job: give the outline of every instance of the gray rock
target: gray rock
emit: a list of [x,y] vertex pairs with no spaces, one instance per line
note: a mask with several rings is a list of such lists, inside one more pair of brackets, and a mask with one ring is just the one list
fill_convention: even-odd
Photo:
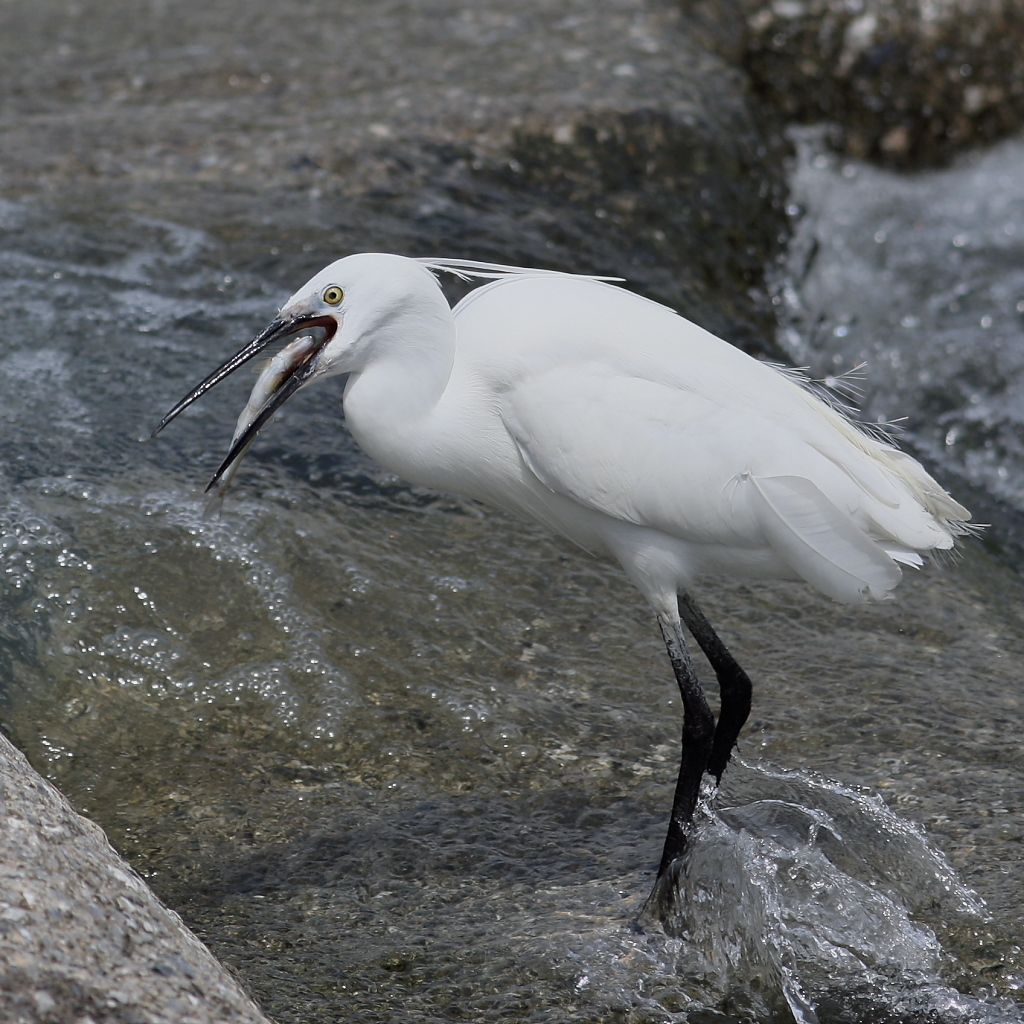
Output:
[[173,912],[162,905],[135,872],[116,854],[97,825],[77,814],[64,798],[31,768],[24,756],[0,734],[0,1019],[7,1024],[64,1024],[163,1024],[264,1024],[267,1020],[243,990]]

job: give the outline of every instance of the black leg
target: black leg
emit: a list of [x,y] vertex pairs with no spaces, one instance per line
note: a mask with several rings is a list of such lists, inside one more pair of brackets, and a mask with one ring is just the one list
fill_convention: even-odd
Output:
[[682,749],[679,772],[669,826],[658,874],[660,879],[672,862],[684,853],[686,841],[685,828],[691,822],[699,794],[700,785],[710,757],[715,733],[715,723],[699,683],[686,645],[681,626],[678,622],[666,622],[659,615],[659,622],[682,698],[683,710]]
[[707,763],[707,770],[719,783],[740,732],[750,712],[752,692],[751,680],[732,656],[692,598],[683,591],[678,598],[679,612],[688,629],[701,648],[715,672],[720,686],[721,706],[710,756]]

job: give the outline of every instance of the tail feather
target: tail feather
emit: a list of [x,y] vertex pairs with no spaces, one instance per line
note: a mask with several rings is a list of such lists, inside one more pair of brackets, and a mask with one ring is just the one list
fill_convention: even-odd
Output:
[[860,433],[854,424],[846,422],[846,431],[857,442],[854,451],[817,442],[812,447],[845,473],[869,499],[862,508],[875,527],[872,533],[892,542],[896,550],[908,549],[912,551],[944,550],[952,547],[956,536],[969,533],[971,513],[951,497],[914,458],[888,445]]
[[952,498],[917,461],[907,454],[896,449],[889,449],[886,453],[888,459],[908,484],[927,511],[937,518],[953,535],[963,535],[971,532],[971,527],[967,525],[972,517],[970,511]]
[[[900,546],[919,551],[951,548],[955,537],[971,533],[976,529],[969,525],[971,513],[948,494],[915,459],[870,432],[870,425],[856,423],[844,410],[831,406],[798,380],[794,384],[799,388],[805,400],[835,431],[830,440],[817,437],[811,446],[850,477],[877,502],[870,514],[882,534]],[[910,514],[915,505],[919,515]]]

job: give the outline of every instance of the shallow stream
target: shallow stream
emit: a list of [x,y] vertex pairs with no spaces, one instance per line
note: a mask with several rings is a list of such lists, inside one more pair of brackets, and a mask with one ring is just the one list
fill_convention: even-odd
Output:
[[[338,381],[293,400],[253,448],[218,519],[203,520],[203,485],[221,458],[252,378],[240,373],[150,445],[138,443],[172,402],[265,322],[290,290],[335,253],[302,249],[299,234],[228,239],[83,202],[37,199],[0,206],[0,378],[5,500],[0,513],[2,722],[38,768],[54,779],[281,1022],[372,1021],[1018,1021],[1024,974],[1023,587],[1020,562],[997,529],[951,564],[909,574],[896,602],[857,610],[830,604],[795,584],[715,583],[701,600],[755,683],[755,709],[714,810],[705,809],[672,939],[638,914],[652,883],[674,777],[680,711],[656,626],[620,573],[539,530],[467,501],[407,487],[362,457],[343,430]],[[866,410],[872,418],[907,414],[907,440],[952,482],[1014,520],[1024,489],[1016,395],[1024,385],[1024,143],[1010,144],[955,169],[908,181],[826,156],[807,138],[795,173],[798,234],[780,283],[792,355],[824,378],[866,359]]]

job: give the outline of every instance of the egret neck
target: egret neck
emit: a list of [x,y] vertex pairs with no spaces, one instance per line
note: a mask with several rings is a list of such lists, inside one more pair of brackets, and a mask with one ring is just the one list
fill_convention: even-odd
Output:
[[371,316],[348,316],[342,332],[353,332],[350,354],[343,368],[349,371],[343,402],[347,425],[360,447],[381,464],[412,482],[422,482],[424,461],[429,462],[430,419],[448,386],[455,360],[457,327],[447,302],[432,275],[424,269],[425,286],[408,295],[406,304],[371,312]]

